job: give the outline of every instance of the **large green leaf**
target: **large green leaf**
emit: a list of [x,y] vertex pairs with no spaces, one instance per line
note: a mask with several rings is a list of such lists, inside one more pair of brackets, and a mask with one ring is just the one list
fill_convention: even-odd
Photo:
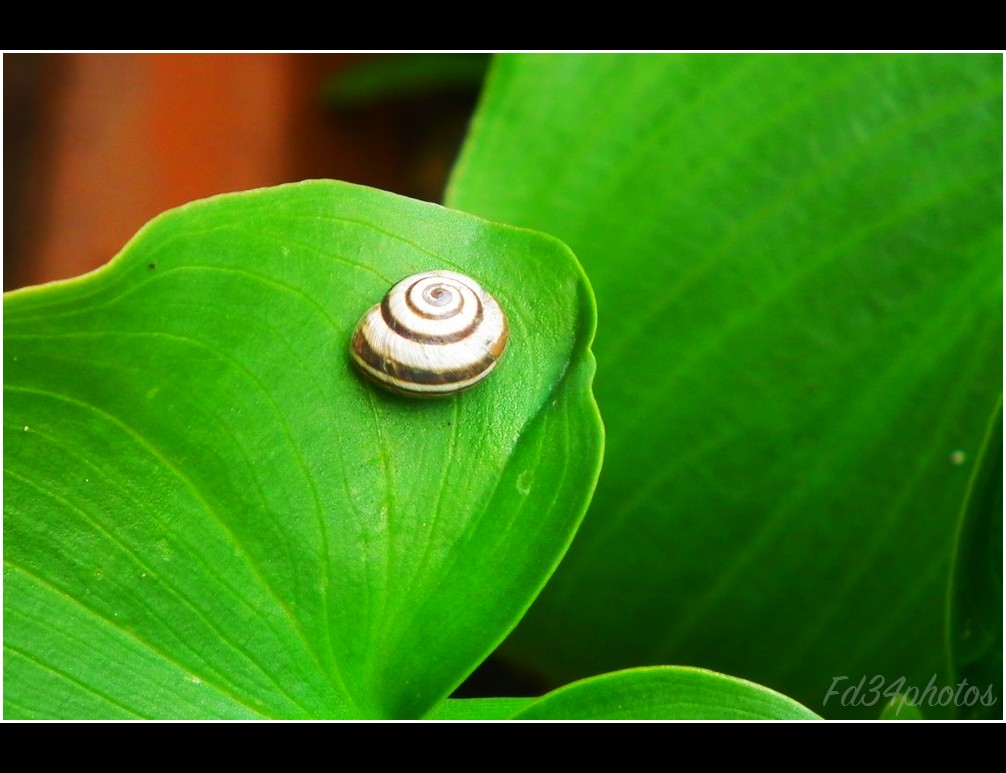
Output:
[[[600,424],[590,391],[594,307],[584,276],[568,249],[553,239],[365,188],[321,181],[210,199],[167,213],[147,226],[110,265],[85,278],[10,294],[4,307],[4,703],[7,717],[418,717],[461,682],[518,620],[565,551],[586,506],[599,467]],[[348,341],[358,319],[398,278],[430,268],[449,268],[473,275],[497,296],[510,319],[511,345],[491,379],[467,393],[440,401],[415,401],[379,392],[356,377],[349,364]]]
[[1002,407],[1001,401],[990,423],[984,447],[977,465],[961,515],[953,564],[948,591],[947,640],[950,669],[956,686],[954,703],[958,716],[965,718],[1003,718],[1003,440]]
[[775,719],[796,720],[819,719],[817,715],[794,701],[756,684],[700,669],[681,667],[654,667],[627,670],[586,679],[556,690],[515,714],[513,719],[538,720],[552,719],[709,720],[744,720]]
[[955,521],[989,408],[1001,389],[1002,56],[687,56],[508,56],[497,61],[449,190],[449,205],[488,217],[550,232],[572,246],[591,277],[599,308],[597,397],[607,426],[606,464],[590,513],[568,557],[506,646],[508,653],[563,680],[635,664],[685,663],[737,674],[779,690],[816,709],[835,676],[926,684],[942,659],[942,602]]

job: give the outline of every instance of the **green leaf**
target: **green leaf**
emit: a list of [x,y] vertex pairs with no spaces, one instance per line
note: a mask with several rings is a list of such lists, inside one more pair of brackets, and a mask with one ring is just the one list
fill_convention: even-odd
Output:
[[[168,213],[149,224],[108,267],[76,280],[18,292],[4,298],[4,700],[6,717],[418,717],[451,692],[517,622],[563,554],[582,516],[599,467],[601,426],[590,391],[595,312],[590,290],[571,252],[553,239],[370,189],[323,180],[209,199]],[[474,276],[499,299],[510,319],[511,345],[490,380],[452,399],[417,401],[378,392],[349,367],[348,340],[359,318],[399,278],[430,268],[450,268]]]
[[764,720],[773,719],[798,720],[821,719],[816,714],[794,701],[757,684],[701,669],[682,667],[651,667],[616,672],[583,680],[559,689],[545,696],[512,717],[523,720],[568,719],[679,720]]
[[925,718],[919,707],[912,703],[904,695],[900,695],[893,698],[883,707],[880,717],[881,720],[924,720]]
[[590,275],[599,306],[597,395],[607,431],[605,468],[588,516],[566,560],[505,647],[509,655],[562,681],[631,665],[669,662],[699,665],[769,685],[816,709],[835,676],[926,684],[943,659],[943,599],[956,517],[992,401],[1001,392],[1002,58],[998,55],[646,56],[508,56],[496,61],[447,198],[452,207],[554,234],[572,247]]
[[334,75],[324,84],[324,98],[334,107],[342,109],[358,108],[397,98],[423,96],[431,92],[463,89],[475,94],[486,72],[489,60],[486,54],[442,54],[414,53],[381,56],[364,60]]
[[1003,442],[1002,404],[1001,399],[989,426],[985,443],[976,465],[966,500],[961,512],[953,565],[948,589],[947,638],[950,669],[955,681],[963,687],[962,700],[955,701],[958,717],[972,719],[1002,718],[1003,631]]
[[478,698],[476,699],[449,699],[438,704],[425,718],[435,720],[495,720],[508,719],[518,712],[534,703],[536,699],[532,698]]

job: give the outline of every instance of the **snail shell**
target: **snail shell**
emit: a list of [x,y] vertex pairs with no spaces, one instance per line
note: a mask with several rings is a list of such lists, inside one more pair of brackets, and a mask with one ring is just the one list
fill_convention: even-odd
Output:
[[391,288],[380,304],[371,308],[360,321],[351,340],[351,359],[362,374],[386,389],[411,396],[430,397],[451,395],[472,387],[488,376],[503,353],[508,341],[508,324],[499,303],[472,278],[450,271],[430,271],[405,278]]

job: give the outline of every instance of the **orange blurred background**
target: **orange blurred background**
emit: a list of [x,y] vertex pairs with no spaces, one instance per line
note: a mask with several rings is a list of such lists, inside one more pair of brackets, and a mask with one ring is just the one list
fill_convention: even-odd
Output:
[[4,290],[74,276],[107,263],[145,222],[166,209],[215,194],[312,178],[335,178],[438,201],[474,103],[477,86],[462,94],[423,94],[421,98],[392,100],[356,109],[335,109],[322,98],[324,83],[385,54],[4,54]]

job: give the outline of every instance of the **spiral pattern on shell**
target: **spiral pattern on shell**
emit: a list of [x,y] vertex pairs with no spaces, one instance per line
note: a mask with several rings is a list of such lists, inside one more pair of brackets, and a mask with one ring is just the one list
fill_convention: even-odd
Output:
[[384,388],[410,396],[431,397],[449,395],[468,389],[488,376],[503,353],[508,341],[508,325],[500,305],[475,280],[455,272],[437,270],[407,277],[392,287],[383,300],[368,311],[357,326],[351,341],[351,358],[361,373]]

